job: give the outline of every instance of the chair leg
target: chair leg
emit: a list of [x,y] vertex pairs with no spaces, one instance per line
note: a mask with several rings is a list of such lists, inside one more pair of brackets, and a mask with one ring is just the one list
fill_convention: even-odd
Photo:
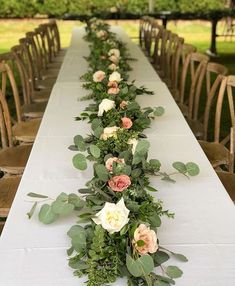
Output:
[[6,221],[0,221],[0,235],[1,235],[5,222]]

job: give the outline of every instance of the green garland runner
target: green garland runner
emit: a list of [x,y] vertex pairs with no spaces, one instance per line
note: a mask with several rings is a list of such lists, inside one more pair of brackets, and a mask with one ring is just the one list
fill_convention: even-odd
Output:
[[[127,83],[128,73],[131,69],[127,60],[134,60],[129,57],[126,45],[117,39],[115,34],[110,31],[108,25],[100,20],[92,19],[87,23],[85,39],[90,43],[91,54],[87,58],[89,65],[89,71],[81,77],[87,82],[82,86],[91,93],[83,99],[94,99],[92,103],[78,116],[76,120],[88,120],[91,124],[92,134],[85,138],[80,135],[74,136],[74,144],[68,148],[76,152],[73,158],[73,166],[80,170],[85,170],[89,161],[93,162],[94,176],[86,183],[86,187],[79,190],[80,195],[72,193],[68,194],[62,193],[50,204],[42,205],[39,212],[39,219],[42,223],[47,224],[54,222],[62,216],[71,214],[74,210],[78,212],[79,222],[70,228],[68,235],[71,239],[71,247],[68,251],[70,267],[75,270],[74,274],[80,277],[84,275],[88,276],[87,286],[102,286],[115,282],[118,277],[126,277],[129,286],[164,286],[176,284],[174,280],[182,275],[182,271],[176,266],[164,266],[165,262],[172,256],[181,261],[186,262],[187,258],[181,254],[175,253],[160,246],[156,231],[161,224],[161,216],[167,216],[173,219],[173,214],[163,208],[162,201],[153,197],[150,193],[157,191],[154,187],[150,185],[149,176],[158,176],[162,179],[174,182],[173,175],[196,176],[199,172],[198,166],[192,162],[174,162],[172,166],[177,171],[170,175],[161,171],[161,163],[155,159],[148,159],[148,152],[150,144],[142,132],[151,125],[151,120],[164,114],[164,107],[151,107],[142,109],[135,100],[138,94],[153,94],[144,87],[136,87],[134,82]],[[46,200],[47,196],[29,192],[28,196]],[[39,202],[37,200],[27,215],[31,218]],[[160,267],[162,275],[154,273],[154,267]]]

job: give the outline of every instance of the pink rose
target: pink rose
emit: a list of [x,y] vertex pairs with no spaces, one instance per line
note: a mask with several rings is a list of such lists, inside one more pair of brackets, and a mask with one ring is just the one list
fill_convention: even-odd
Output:
[[129,129],[131,128],[133,124],[131,119],[127,117],[124,117],[121,119],[122,123],[122,128]]
[[[140,224],[138,228],[135,230],[134,234],[134,238],[132,242],[134,247],[137,251],[139,253],[143,255],[149,253],[155,253],[157,250],[158,249],[157,238],[155,231],[152,230],[144,224]],[[142,246],[138,246],[137,242],[140,241],[140,240],[144,242],[144,245]]]
[[108,90],[108,94],[118,94],[120,91],[120,89],[118,88],[109,88]]
[[120,108],[123,109],[127,106],[128,103],[126,101],[122,101],[120,104]]
[[131,180],[130,180],[129,176],[122,174],[124,175],[115,176],[111,178],[108,182],[109,187],[114,191],[117,192],[121,192],[128,188],[131,184]]
[[120,163],[125,163],[124,159],[120,159],[116,157],[111,157],[113,158],[109,158],[106,162],[105,165],[108,171],[112,172],[113,166],[113,162]]
[[102,82],[105,77],[105,72],[101,71],[101,70],[98,71],[93,74],[93,81],[96,82]]
[[108,82],[108,87],[117,88],[118,87],[118,83],[114,81],[113,82],[109,81],[111,82]]

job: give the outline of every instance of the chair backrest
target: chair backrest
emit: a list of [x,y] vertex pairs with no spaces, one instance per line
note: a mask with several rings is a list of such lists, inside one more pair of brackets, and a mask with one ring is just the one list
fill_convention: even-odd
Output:
[[150,53],[152,38],[152,32],[154,20],[155,19],[148,16],[143,16],[140,21],[139,36],[140,44],[141,48],[145,51],[147,55]]
[[[12,147],[14,142],[13,141],[12,129],[11,122],[11,118],[5,94],[2,91],[2,89],[0,89],[0,123],[1,139],[2,147],[4,148],[8,147]],[[6,74],[7,72],[6,66],[4,63],[0,63],[0,71],[2,74]]]
[[[207,141],[208,133],[208,127],[210,119],[210,115],[212,111],[212,104],[215,100],[215,95],[219,92],[219,88],[224,76],[228,74],[228,69],[224,66],[220,64],[211,62],[210,61],[207,65],[206,72],[205,84],[205,88],[204,92],[200,93],[198,93],[195,97],[193,109],[192,119],[194,120],[198,120],[202,121],[204,130],[203,133],[203,140]],[[201,119],[199,112],[200,106],[204,108],[202,108],[203,111],[202,113],[203,115]],[[202,98],[202,93],[204,93],[204,98]]]
[[25,53],[25,50],[23,45],[19,45],[12,47],[11,50],[15,62],[18,69],[21,80],[23,91],[24,104],[30,104],[31,102],[31,96],[30,96],[33,89],[33,83],[31,78],[32,70],[30,73],[30,68],[27,63],[29,62],[29,59],[27,59],[27,53]]
[[61,49],[61,44],[60,35],[58,27],[56,20],[53,19],[49,21],[49,26],[51,33],[52,37],[54,40],[55,48],[55,52],[58,53]]
[[176,81],[176,72],[177,67],[176,65],[178,62],[177,56],[178,58],[180,55],[180,49],[183,43],[184,43],[184,39],[180,37],[177,34],[171,33],[169,35],[169,40],[168,45],[166,51],[166,62],[165,66],[164,75],[170,86],[173,87],[173,83],[174,85]]
[[153,58],[153,64],[155,68],[156,69],[162,71],[164,75],[165,67],[167,59],[167,50],[169,45],[169,41],[171,32],[162,28],[163,29],[159,29],[158,32],[157,36],[154,40],[158,42],[157,43],[155,42]]
[[[199,53],[192,53],[188,54],[184,61],[181,77],[180,86],[180,100],[179,100],[181,104],[187,104],[188,108],[188,118],[192,120],[193,106],[195,97],[197,97],[199,93],[200,95],[203,80],[205,75],[206,69],[207,64],[209,60],[209,57],[203,54]],[[185,94],[189,94],[188,98]],[[186,88],[189,87],[189,90]]]
[[[1,86],[1,90],[2,94],[6,100],[6,104],[7,103],[8,95],[7,85],[9,82],[9,86],[11,90],[9,91],[13,96],[15,105],[15,109],[18,123],[22,121],[21,105],[19,93],[14,74],[10,66],[5,61],[1,61],[0,64],[0,69],[1,81],[2,85]],[[11,58],[11,54],[9,52],[9,58]],[[6,56],[5,59],[7,59]],[[1,55],[0,58],[1,60]]]

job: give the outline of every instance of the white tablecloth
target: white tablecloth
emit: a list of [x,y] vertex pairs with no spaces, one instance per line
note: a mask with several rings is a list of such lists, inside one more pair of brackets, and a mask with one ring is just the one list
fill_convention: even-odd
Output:
[[[87,64],[82,58],[88,51],[87,43],[82,40],[83,29],[74,29],[71,44],[64,61],[57,83],[54,87],[37,137],[19,188],[2,235],[0,239],[0,286],[70,286],[85,285],[86,277],[79,280],[73,276],[72,271],[67,264],[66,250],[70,244],[66,232],[77,220],[76,216],[65,218],[49,226],[41,225],[35,216],[29,221],[25,215],[32,205],[26,194],[30,192],[34,192],[48,195],[53,198],[61,192],[74,192],[83,187],[86,182],[92,175],[92,165],[84,172],[75,169],[72,165],[72,158],[75,153],[67,149],[73,142],[73,136],[78,134],[85,135],[89,133],[90,127],[86,122],[78,122],[73,119],[80,113],[88,103],[77,100],[87,93],[82,87],[79,78],[87,68]],[[173,184],[155,178],[151,179],[153,185],[159,190],[156,196],[164,201],[164,207],[175,213],[175,219],[164,219],[158,234],[161,244],[171,250],[185,254],[189,260],[188,264],[172,260],[168,263],[178,265],[184,272],[183,277],[178,280],[176,285],[183,286],[235,286],[235,210],[233,204],[199,146],[173,99],[166,86],[156,74],[138,47],[130,41],[126,34],[120,29],[115,26],[114,30],[127,43],[130,48],[132,56],[138,57],[132,76],[136,81],[136,85],[144,85],[155,92],[153,96],[144,95],[138,97],[138,102],[143,106],[164,106],[166,111],[163,116],[155,119],[149,129],[145,132],[151,144],[149,157],[159,159],[162,163],[162,170],[168,172],[172,171],[171,163],[175,161],[194,161],[201,167],[200,175],[189,180],[182,176],[176,177],[177,183]],[[125,280],[117,280],[116,286],[126,285]]]

